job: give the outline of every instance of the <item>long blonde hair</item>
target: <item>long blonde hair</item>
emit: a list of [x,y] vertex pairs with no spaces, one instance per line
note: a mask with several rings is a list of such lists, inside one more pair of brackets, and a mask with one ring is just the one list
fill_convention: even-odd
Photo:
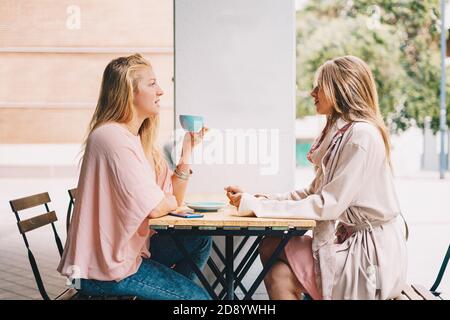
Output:
[[378,100],[378,96],[374,79],[369,67],[364,61],[357,57],[348,55],[329,60],[322,65],[318,70],[316,74],[316,85],[323,90],[326,99],[332,103],[333,107],[331,114],[327,118],[326,130],[335,123],[338,118],[342,118],[347,121],[351,122],[359,119],[363,119],[371,123],[378,128],[382,136],[384,142],[386,153],[386,158],[391,168],[392,168],[390,148],[391,149],[389,132],[384,122],[379,109]]
[[[139,54],[134,54],[126,57],[120,57],[113,60],[107,65],[104,71],[97,105],[89,125],[88,135],[99,126],[108,122],[128,123],[132,118],[133,107],[132,109],[134,91],[138,91],[139,71],[146,68],[151,68],[151,64]],[[159,126],[159,114],[145,119],[138,131],[143,148],[145,153],[148,158],[152,157],[155,164],[155,170],[157,174],[161,171],[164,165],[164,159],[160,150],[156,143]],[[87,137],[84,143],[86,146]]]

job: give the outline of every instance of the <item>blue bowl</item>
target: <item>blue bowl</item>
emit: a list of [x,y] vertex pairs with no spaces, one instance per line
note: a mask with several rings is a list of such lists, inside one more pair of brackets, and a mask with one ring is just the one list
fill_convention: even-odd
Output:
[[183,129],[189,132],[197,132],[202,129],[203,125],[203,118],[202,116],[188,115],[180,115],[179,118],[181,126]]

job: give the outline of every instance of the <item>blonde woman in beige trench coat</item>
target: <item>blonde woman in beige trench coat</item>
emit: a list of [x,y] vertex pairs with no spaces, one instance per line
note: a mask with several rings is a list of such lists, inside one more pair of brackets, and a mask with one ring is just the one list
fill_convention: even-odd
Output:
[[[389,134],[380,114],[374,77],[366,63],[354,56],[344,56],[326,62],[317,70],[315,86],[311,94],[318,112],[327,116],[327,124],[308,154],[308,159],[314,164],[316,175],[309,187],[284,194],[266,195],[252,195],[235,186],[225,187],[231,204],[235,205],[242,214],[253,214],[259,217],[313,219],[318,222],[312,236],[295,237],[289,241],[279,259],[264,279],[270,299],[299,299],[302,292],[307,293],[314,299],[388,299],[399,295],[406,279],[407,262],[406,243],[400,210],[394,186],[391,167]],[[279,242],[278,238],[265,238],[260,247],[260,255],[263,265]]]

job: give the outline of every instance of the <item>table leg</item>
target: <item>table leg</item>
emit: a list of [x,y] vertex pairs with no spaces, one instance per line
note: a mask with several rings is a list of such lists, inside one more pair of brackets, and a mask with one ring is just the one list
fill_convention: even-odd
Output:
[[[217,278],[217,280],[216,281],[221,284],[223,288],[226,288],[226,281],[223,276],[219,269],[213,260],[211,259],[212,258],[208,259],[208,265],[211,270]],[[220,294],[219,297],[220,300],[222,300],[224,295]],[[235,293],[234,295],[234,299],[237,300],[238,300],[238,298]],[[213,289],[216,289],[214,288],[216,287],[212,286]]]
[[[240,243],[233,255],[234,259],[236,259],[239,254],[242,250],[247,241],[249,240],[250,236],[245,236]],[[213,241],[213,248],[219,258],[222,262],[224,265],[225,263],[225,259],[222,253],[216,244]],[[219,283],[219,279],[217,278],[214,282],[212,286],[213,289],[217,289],[216,288]],[[220,273],[222,277],[224,276],[226,271],[225,267]],[[245,294],[246,294],[246,290],[242,285],[238,284]],[[239,272],[239,267],[236,271],[236,274],[240,273]]]
[[[238,271],[236,271],[236,279],[235,281],[238,286],[242,287],[242,281],[244,277],[247,273],[259,255],[259,252],[257,248],[256,250],[254,250],[252,254],[248,260],[245,264],[243,268],[241,268],[240,272]],[[244,295],[245,297],[248,293],[248,291],[247,290],[243,290]]]
[[[244,294],[245,296],[247,293],[247,291],[243,285],[241,281],[243,277],[244,276],[255,259],[255,254],[258,255],[258,246],[262,239],[262,236],[258,236],[253,243],[250,248],[246,253],[237,267],[236,270],[235,274],[238,275],[235,280],[236,286],[239,286]],[[219,298],[224,297],[226,293],[226,289],[225,286],[219,294]],[[240,271],[243,270],[243,272]],[[245,267],[248,266],[247,268]],[[226,272],[226,267],[225,270]]]
[[243,248],[247,241],[249,240],[250,236],[245,236],[241,241],[239,245],[234,253],[234,259],[236,259],[240,252]]
[[195,263],[187,250],[181,241],[180,241],[176,235],[171,234],[171,236],[175,243],[182,253],[185,259],[187,260],[191,267],[198,277],[200,281],[211,297],[212,298],[217,300],[218,298],[214,291],[209,284],[202,272]]
[[212,245],[212,247],[214,251],[217,255],[220,260],[221,260],[224,265],[225,263],[225,258],[217,245],[213,240]]
[[233,264],[234,260],[233,251],[233,236],[226,236],[225,250],[226,268],[226,278],[227,294],[226,299],[229,300],[233,300],[234,296],[234,268]]
[[286,234],[284,234],[279,244],[268,261],[264,266],[263,269],[244,298],[244,300],[249,300],[252,296],[266,275],[277,260],[279,256],[291,237],[288,231]]
[[213,285],[211,287],[215,290],[219,283],[220,284],[224,287],[225,285],[225,281],[223,273],[222,273],[217,265],[212,258],[213,257],[209,257],[207,261],[207,263],[210,269],[214,274],[216,278],[214,281]]

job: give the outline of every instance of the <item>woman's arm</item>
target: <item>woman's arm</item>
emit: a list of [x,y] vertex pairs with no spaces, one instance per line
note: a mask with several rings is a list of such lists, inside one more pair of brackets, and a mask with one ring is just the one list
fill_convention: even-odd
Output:
[[[295,190],[290,192],[278,194],[270,194],[265,196],[265,198],[272,200],[300,200],[305,198],[309,195],[313,193],[313,186],[315,185],[317,177],[315,177],[308,187],[300,189]],[[254,195],[257,196],[259,195]]]
[[177,200],[178,206],[182,206],[184,199],[188,183],[189,178],[192,173],[191,168],[191,158],[192,152],[194,147],[200,143],[203,139],[204,135],[209,129],[205,127],[197,133],[186,133],[186,134],[183,140],[182,152],[181,157],[179,163],[176,168],[172,177],[173,194]]
[[[183,153],[179,163],[178,164],[172,177],[173,195],[174,195],[179,207],[183,204],[188,182],[189,177],[192,172],[191,170],[191,166],[188,159],[184,158]],[[184,154],[184,149],[183,152]]]
[[[274,200],[300,200],[305,198],[309,195],[313,193],[313,190],[316,183],[317,175],[313,180],[308,187],[299,189],[289,192],[285,193],[265,194],[254,194],[253,196],[257,198],[263,199]],[[243,189],[238,186],[232,185],[233,186],[228,186],[224,188],[226,194],[230,201],[230,204],[235,205],[236,199],[240,201],[240,195],[237,199],[235,195],[244,193]]]
[[170,211],[176,210],[178,206],[176,198],[172,195],[166,194],[165,196],[154,209],[150,212],[149,217],[150,219],[156,218],[167,215]]
[[[316,182],[316,176],[307,188],[300,189],[285,193],[277,194],[254,194],[255,199],[256,198],[272,200],[300,200],[305,198],[312,193],[312,189]],[[230,204],[239,207],[239,203],[241,196],[239,195],[245,192],[239,187],[237,186],[228,186],[223,189],[226,191],[226,194],[230,201]]]
[[367,151],[360,146],[355,144],[349,144],[344,146],[339,158],[339,162],[337,166],[332,179],[324,185],[321,191],[315,194],[310,194],[300,200],[276,200],[258,199],[248,193],[234,195],[234,203],[238,204],[240,211],[253,211],[257,217],[288,218],[297,218],[319,220],[336,220],[351,204],[355,199],[365,179],[367,158]]

